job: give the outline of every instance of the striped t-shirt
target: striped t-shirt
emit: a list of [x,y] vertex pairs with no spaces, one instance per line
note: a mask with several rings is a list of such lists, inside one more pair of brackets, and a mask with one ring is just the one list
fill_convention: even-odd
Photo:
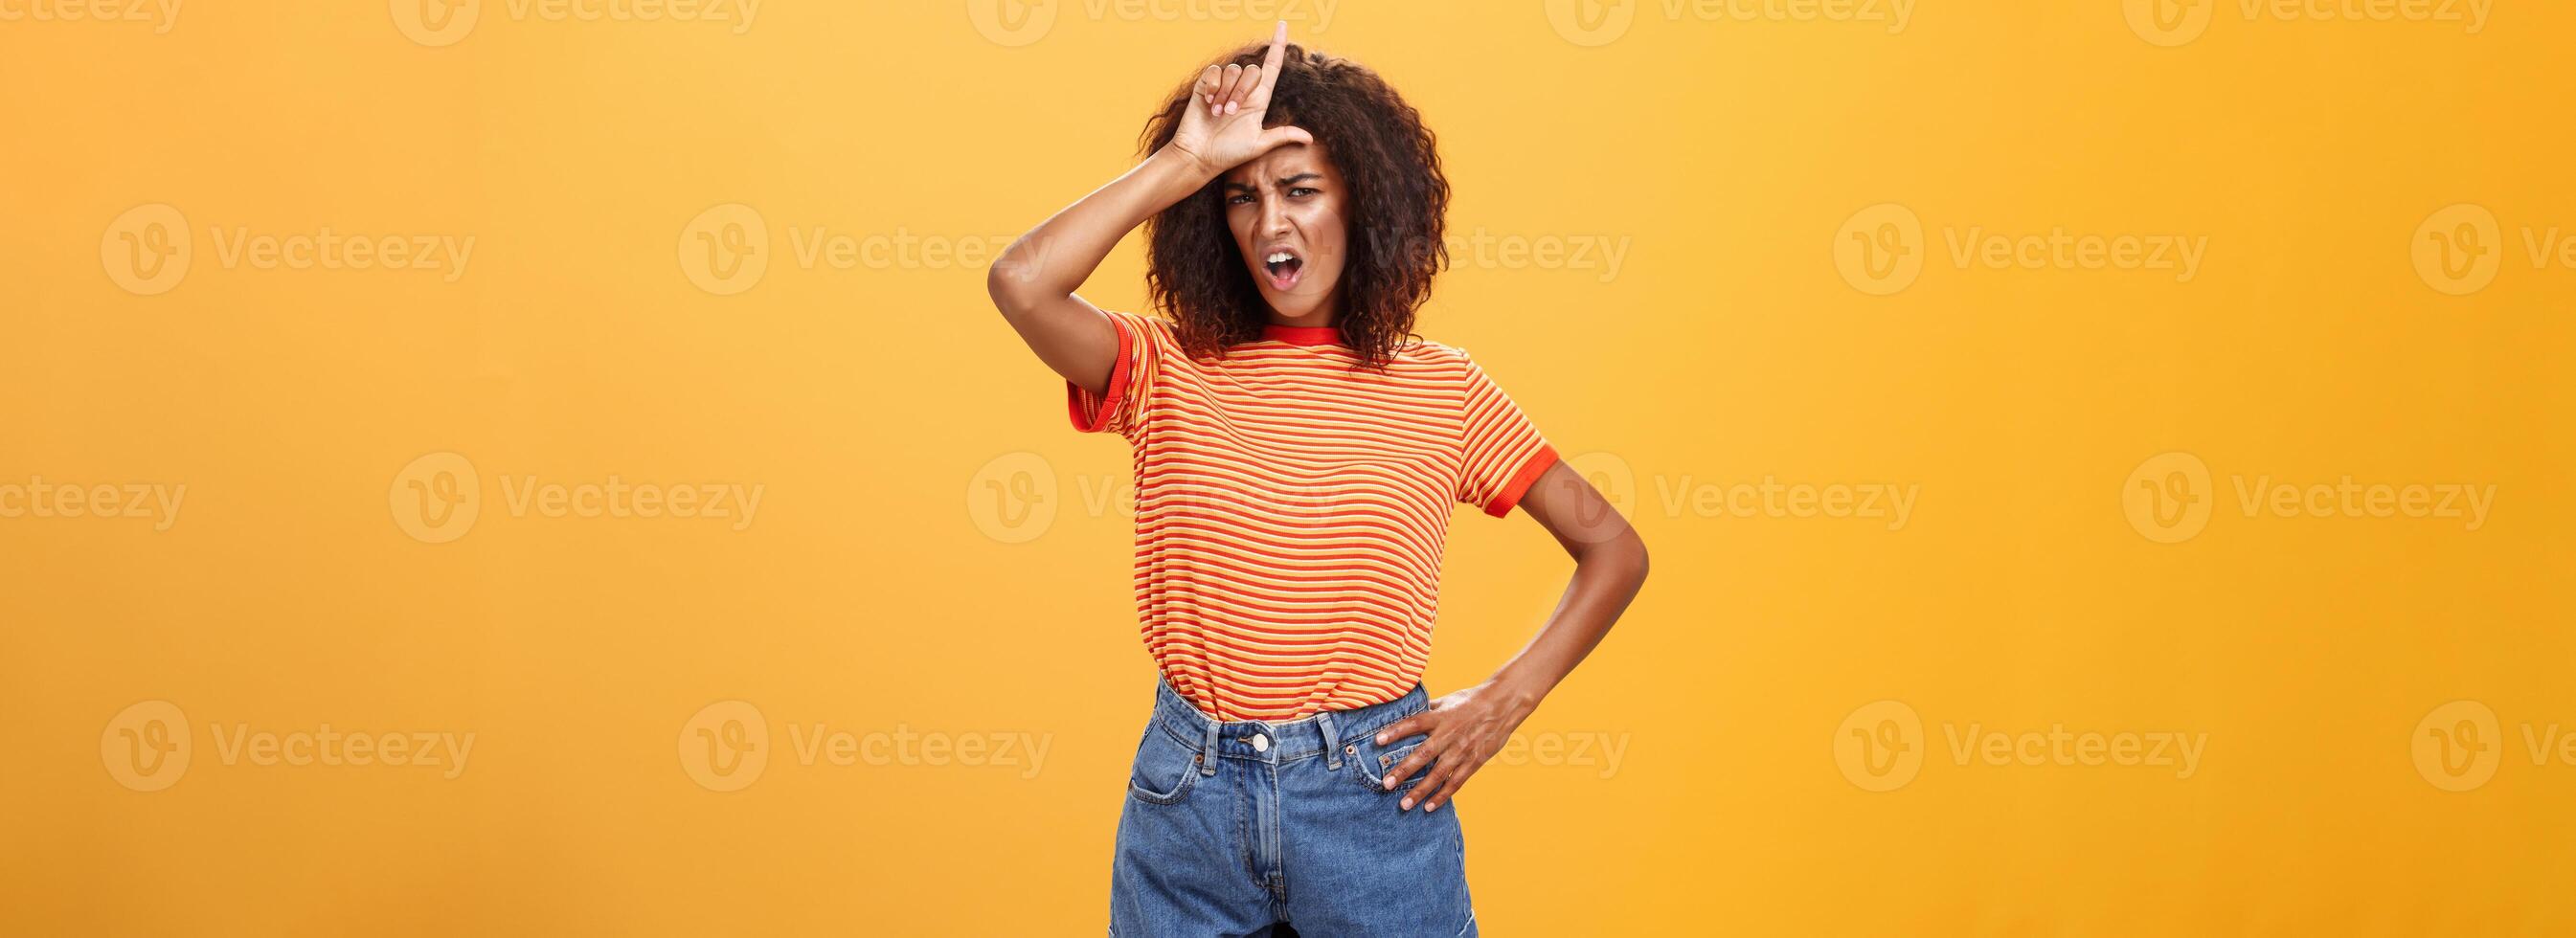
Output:
[[1219,359],[1186,355],[1168,320],[1109,312],[1119,336],[1119,361],[1100,396],[1068,382],[1070,419],[1083,432],[1117,432],[1132,444],[1137,545],[1133,579],[1143,640],[1166,681],[1218,720],[1291,720],[1319,711],[1392,701],[1413,688],[1426,666],[1436,618],[1443,545],[1454,503],[1468,503],[1503,517],[1558,455],[1511,399],[1461,349],[1419,341],[1405,344],[1382,373],[1353,369],[1360,360],[1331,327],[1268,327],[1262,340],[1234,345]]

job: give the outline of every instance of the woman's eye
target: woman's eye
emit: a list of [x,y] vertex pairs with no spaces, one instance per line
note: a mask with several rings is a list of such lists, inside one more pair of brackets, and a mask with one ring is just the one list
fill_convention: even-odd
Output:
[[1290,190],[1290,197],[1302,197],[1310,195],[1319,194],[1319,190],[1308,187],[1297,187]]
[[1227,198],[1226,204],[1230,205],[1240,205],[1249,204],[1252,200],[1250,196],[1246,195],[1235,195]]

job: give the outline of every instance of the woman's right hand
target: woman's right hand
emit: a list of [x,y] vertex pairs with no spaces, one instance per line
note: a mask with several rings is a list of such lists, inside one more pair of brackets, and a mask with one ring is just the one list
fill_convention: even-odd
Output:
[[1192,96],[1168,146],[1210,176],[1217,176],[1282,144],[1313,142],[1309,132],[1291,125],[1265,129],[1263,123],[1284,58],[1288,25],[1280,20],[1262,64],[1249,67],[1237,65],[1207,66],[1193,85]]

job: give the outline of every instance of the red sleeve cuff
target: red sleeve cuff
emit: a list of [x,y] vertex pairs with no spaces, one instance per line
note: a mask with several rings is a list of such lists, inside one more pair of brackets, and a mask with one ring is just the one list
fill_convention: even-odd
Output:
[[1069,416],[1074,427],[1080,432],[1098,432],[1107,428],[1123,402],[1130,380],[1129,364],[1133,340],[1127,323],[1112,314],[1110,319],[1117,336],[1117,349],[1112,373],[1103,393],[1096,398],[1086,389],[1067,379],[1066,384]]
[[1519,502],[1526,492],[1548,468],[1558,461],[1558,455],[1551,445],[1543,443],[1540,447],[1485,506],[1486,513],[1495,517],[1505,517]]

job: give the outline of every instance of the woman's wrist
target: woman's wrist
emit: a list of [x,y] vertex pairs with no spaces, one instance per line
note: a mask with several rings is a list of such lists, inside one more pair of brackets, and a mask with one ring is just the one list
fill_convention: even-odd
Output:
[[1177,184],[1184,186],[1183,195],[1196,191],[1222,174],[1222,170],[1207,165],[1205,161],[1173,144],[1165,144],[1147,158],[1148,165],[1156,165]]
[[1554,681],[1544,681],[1523,669],[1507,666],[1488,679],[1487,686],[1507,708],[1524,715],[1534,711],[1540,702],[1553,686]]

